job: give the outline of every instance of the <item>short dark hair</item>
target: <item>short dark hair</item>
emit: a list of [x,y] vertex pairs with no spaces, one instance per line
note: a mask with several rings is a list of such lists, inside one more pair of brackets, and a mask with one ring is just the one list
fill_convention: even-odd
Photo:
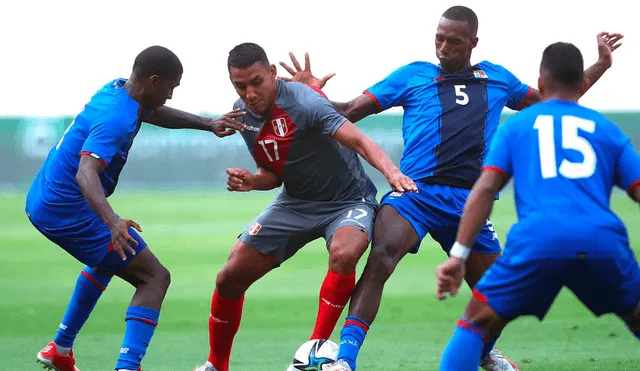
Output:
[[254,43],[246,42],[248,43],[243,43],[236,46],[229,52],[228,61],[228,69],[233,67],[242,69],[247,68],[258,62],[262,63],[266,66],[270,66],[266,53],[262,47]]
[[478,28],[478,20],[477,16],[474,11],[467,7],[463,6],[454,6],[447,9],[441,16],[449,20],[465,22],[469,25],[474,36],[477,34]]
[[134,62],[133,71],[145,77],[156,75],[162,78],[168,79],[177,77],[183,73],[183,66],[176,54],[164,47],[155,45],[157,46],[150,46],[139,53]]
[[579,49],[573,44],[565,42],[557,42],[550,45],[544,50],[540,67],[540,72],[546,71],[553,80],[571,86],[577,86],[582,84],[584,77],[584,64],[582,55]]

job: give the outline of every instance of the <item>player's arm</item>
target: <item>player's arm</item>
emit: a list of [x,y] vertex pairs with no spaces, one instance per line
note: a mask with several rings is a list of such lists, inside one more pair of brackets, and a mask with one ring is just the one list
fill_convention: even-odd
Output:
[[[585,90],[582,94],[586,93],[604,74],[612,65],[612,52],[622,45],[618,42],[623,38],[623,34],[603,32],[597,35],[599,58],[595,63],[584,71],[584,76],[587,81],[587,85]],[[518,110],[523,109],[541,101],[541,93],[536,89],[527,86],[528,91],[525,97],[519,100],[517,99],[518,93],[516,87],[516,92],[512,94],[511,101],[514,97],[520,102],[512,105],[508,104],[510,108]]]
[[393,190],[399,192],[418,192],[417,187],[413,181],[402,173],[378,144],[365,135],[350,121],[346,121],[335,132],[334,137],[337,141],[355,151],[370,164],[384,175]]
[[253,190],[271,190],[280,187],[282,183],[281,179],[273,172],[263,167],[259,166],[256,172],[252,174],[249,170],[241,168],[231,168],[226,171],[228,175],[227,187],[228,191],[246,192]]
[[436,297],[441,300],[445,299],[447,291],[453,296],[457,295],[465,273],[465,263],[470,253],[479,232],[488,219],[491,213],[495,196],[504,186],[508,182],[513,171],[511,143],[518,143],[511,132],[511,128],[521,126],[514,122],[517,118],[509,118],[497,131],[493,139],[485,160],[485,165],[479,178],[474,185],[466,202],[459,225],[456,240],[449,253],[449,259],[437,269],[437,288]]
[[213,132],[217,137],[222,137],[234,134],[237,131],[243,131],[247,126],[236,119],[247,114],[243,110],[237,109],[222,116],[216,119],[204,117],[166,106],[163,106],[151,112],[148,116],[143,117],[143,121],[161,127],[171,129],[193,129]]
[[631,199],[640,204],[640,156],[636,151],[628,136],[620,131],[620,135],[623,141],[620,153],[617,160],[616,171],[616,185],[625,190]]
[[101,160],[89,155],[81,155],[79,166],[76,176],[76,180],[87,202],[92,209],[110,229],[118,219],[114,211],[107,200],[98,175],[103,172],[105,168],[105,164]]
[[[413,75],[413,69],[406,66],[395,71],[382,81],[372,87],[359,96],[347,102],[341,102],[331,101],[332,104],[339,113],[353,123],[357,122],[370,115],[379,113],[393,106],[400,105],[406,88],[407,82]],[[301,82],[313,88],[317,91],[324,95],[321,90],[329,79],[335,75],[335,73],[326,75],[322,78],[315,77],[311,72],[309,55],[305,52],[305,68],[303,70],[293,53],[289,53],[292,62],[293,68],[288,65],[284,62],[280,62],[280,65],[291,74],[291,77],[277,77],[280,79],[287,81]]]

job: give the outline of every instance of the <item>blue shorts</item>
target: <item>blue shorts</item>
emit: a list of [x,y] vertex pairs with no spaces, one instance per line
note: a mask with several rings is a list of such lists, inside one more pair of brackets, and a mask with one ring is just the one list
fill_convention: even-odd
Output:
[[531,259],[517,253],[511,254],[507,245],[504,253],[489,269],[475,287],[474,297],[488,304],[498,315],[507,320],[512,320],[520,316],[533,315],[542,320],[562,287],[568,287],[584,305],[596,316],[611,313],[622,315],[630,315],[640,303],[640,268],[632,250],[628,248],[621,248],[615,257],[604,257],[590,258],[587,253],[578,254],[573,258],[557,258]]
[[[62,226],[52,222],[45,223],[34,221],[30,219],[35,228],[48,239],[62,248],[79,261],[92,268],[96,268],[101,272],[116,275],[134,259],[131,254],[125,251],[127,258],[124,262],[119,254],[113,250],[110,230],[96,214],[87,214],[86,218],[78,218],[73,223]],[[133,228],[129,228],[129,233],[138,243],[138,245],[131,245],[137,255],[148,246],[142,238]]]
[[[413,227],[421,241],[428,234],[441,245],[442,249],[448,253],[455,241],[460,220],[470,190],[447,186],[426,183],[421,181],[416,181],[419,193],[405,193],[389,192],[382,197],[381,205],[389,205],[395,208]],[[501,253],[501,247],[492,223],[488,220],[478,236],[472,251],[487,254]],[[417,253],[420,245],[418,244],[410,253]]]

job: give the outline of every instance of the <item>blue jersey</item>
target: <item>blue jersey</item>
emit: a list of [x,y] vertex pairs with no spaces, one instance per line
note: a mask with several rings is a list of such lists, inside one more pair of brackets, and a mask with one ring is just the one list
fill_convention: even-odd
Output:
[[115,190],[121,170],[125,164],[131,144],[141,125],[141,117],[147,113],[124,89],[125,79],[117,79],[108,83],[95,94],[90,101],[67,128],[55,147],[49,153],[30,189],[27,198],[26,211],[32,221],[47,224],[63,223],[72,224],[74,220],[86,218],[86,212],[92,212],[85,200],[76,179],[81,155],[89,155],[101,161],[106,168],[99,176],[106,197],[110,196]]
[[444,74],[439,66],[426,62],[415,62],[400,68],[364,92],[374,99],[381,111],[396,106],[402,106],[404,110],[402,129],[404,144],[404,150],[401,162],[401,171],[412,179],[470,189],[479,176],[486,150],[486,146],[498,126],[501,113],[505,106],[516,110],[531,91],[530,87],[522,83],[504,67],[484,61],[476,65],[453,74]]
[[[607,254],[607,248],[615,242],[596,244],[588,248],[575,243],[576,236],[587,237],[592,235],[594,241],[607,230],[624,242],[628,239],[625,226],[610,208],[610,198],[614,185],[629,191],[640,184],[640,158],[627,136],[617,126],[595,111],[570,101],[552,100],[534,105],[509,118],[496,132],[484,165],[514,178],[515,202],[519,221],[514,225],[509,233],[509,239],[516,235],[520,238],[543,238],[556,241],[566,241],[566,248],[545,250],[544,244],[536,244],[537,251],[526,251],[535,256],[557,257],[564,255],[573,256],[583,248],[591,249],[592,254]],[[620,253],[612,250],[612,254]]]

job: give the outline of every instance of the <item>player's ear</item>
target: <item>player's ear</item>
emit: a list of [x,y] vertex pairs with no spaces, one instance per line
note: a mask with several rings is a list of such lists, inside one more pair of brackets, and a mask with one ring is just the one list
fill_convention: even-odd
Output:
[[277,76],[277,69],[275,65],[273,64],[271,64],[269,69],[270,75],[272,75],[275,79]]
[[543,95],[545,90],[545,85],[544,80],[542,76],[539,76],[538,81],[538,90],[539,90],[541,95]]
[[477,36],[474,36],[471,40],[471,49],[475,48],[477,46],[479,39]]
[[155,86],[159,83],[160,79],[158,75],[153,75],[149,77],[149,82],[151,86]]

